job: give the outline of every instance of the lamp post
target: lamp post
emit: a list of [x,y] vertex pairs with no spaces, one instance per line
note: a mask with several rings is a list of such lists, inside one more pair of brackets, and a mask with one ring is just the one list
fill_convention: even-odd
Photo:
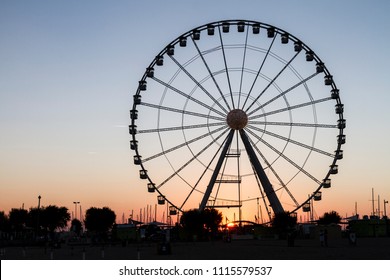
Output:
[[39,232],[40,216],[39,218],[40,214],[40,203],[41,197],[42,196],[38,195],[38,200],[37,215],[37,224],[36,233],[38,237]]
[[77,204],[81,203],[79,202],[73,202],[75,205],[75,219],[77,219]]
[[386,235],[389,236],[388,221],[387,215],[386,212],[386,204],[390,201],[384,200],[384,215],[386,230]]

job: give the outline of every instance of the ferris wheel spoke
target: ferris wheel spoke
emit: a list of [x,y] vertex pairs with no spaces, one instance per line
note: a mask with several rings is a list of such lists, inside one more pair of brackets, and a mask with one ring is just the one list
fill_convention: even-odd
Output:
[[252,139],[248,137],[249,141],[256,151],[261,157],[263,159],[267,166],[271,171],[277,179],[282,188],[286,191],[296,206],[299,206],[299,204],[291,192],[287,187],[287,186],[283,181],[276,171],[269,162],[253,141]]
[[257,79],[259,76],[265,63],[265,62],[269,56],[270,52],[271,49],[275,40],[276,36],[275,35],[271,42],[269,47],[260,66],[258,70],[254,80],[249,91],[247,95],[244,103],[242,107],[243,110],[249,98],[256,83]]
[[237,107],[240,108],[241,95],[242,91],[242,87],[244,74],[245,66],[246,57],[247,47],[248,38],[249,28],[246,28],[246,35],[244,47],[243,58],[241,70],[240,84],[239,88],[239,92],[238,103]]
[[225,104],[228,109],[229,112],[231,109],[226,99],[215,78],[207,62],[206,61],[204,56],[200,50],[195,40],[191,37],[194,44],[205,66],[217,89],[220,95],[224,101]]
[[264,122],[258,121],[253,121],[250,123],[257,124],[281,126],[294,127],[294,126],[298,127],[302,127],[321,128],[327,128],[332,129],[337,128],[337,125],[333,124],[314,123],[305,123],[287,122],[272,122],[268,121]]
[[307,145],[298,141],[293,140],[289,138],[276,134],[260,128],[258,128],[252,125],[248,125],[247,127],[249,128],[257,131],[271,136],[285,141],[302,147],[309,150],[328,156],[332,158],[334,157],[334,154],[324,151],[309,145]]
[[276,110],[267,112],[262,114],[251,116],[247,118],[250,120],[252,120],[257,118],[261,118],[267,116],[284,112],[292,110],[294,110],[302,108],[316,104],[329,101],[332,100],[332,97],[326,97],[326,98],[315,100],[304,103],[299,104]]
[[223,113],[208,105],[189,95],[167,83],[155,77],[152,77],[152,79],[164,86],[181,95],[189,100],[190,100],[206,108],[211,111],[215,112],[217,114],[222,116],[224,115]]
[[142,105],[153,108],[161,110],[169,111],[174,112],[181,114],[185,114],[199,117],[207,119],[212,119],[220,121],[224,121],[225,119],[225,118],[209,115],[199,113],[190,111],[173,108],[159,105],[143,102],[141,102],[140,105]]
[[[228,113],[228,111],[211,95],[209,91],[208,91],[202,86],[200,82],[193,77],[182,64],[180,64],[172,55],[170,56],[169,56],[178,66],[197,86],[198,87],[211,99],[214,103],[215,104],[220,107],[223,112]],[[218,113],[221,115],[222,115],[222,113]]]
[[337,128],[337,125],[329,124],[310,123],[303,123],[285,122],[279,122],[261,121],[251,121],[251,124],[265,125],[286,126],[292,126],[305,127],[324,128],[333,128],[331,129]]
[[293,166],[299,171],[300,171],[319,185],[321,184],[321,181],[316,178],[308,172],[302,167],[300,166],[288,157],[266,141],[250,130],[248,130],[249,133],[264,144],[278,155],[284,159]]
[[265,107],[281,97],[285,96],[286,94],[299,86],[306,83],[308,81],[318,75],[318,72],[317,72],[300,81],[291,87],[284,91],[279,94],[255,109],[248,113],[247,112],[248,117],[254,113]]
[[217,123],[210,123],[193,125],[179,126],[162,128],[150,129],[139,130],[138,132],[139,134],[143,133],[147,133],[166,132],[180,130],[185,130],[189,129],[202,128],[215,126],[226,125],[226,122],[219,122]]
[[193,143],[198,141],[206,137],[214,134],[226,128],[227,127],[221,127],[214,130],[201,135],[188,141],[184,142],[181,144],[171,148],[163,151],[157,154],[151,156],[141,161],[144,163],[151,160],[156,158],[174,151]]
[[225,130],[214,139],[189,160],[178,169],[172,174],[168,177],[155,188],[159,189],[177,175],[184,169],[192,162],[209,148],[220,138],[229,130]]
[[276,80],[285,70],[299,54],[301,52],[299,51],[297,52],[296,52],[294,56],[289,60],[279,72],[268,84],[264,89],[252,102],[245,110],[246,112],[254,105],[255,105],[258,100],[264,93]]
[[221,47],[222,47],[222,51],[224,63],[225,68],[226,72],[228,86],[233,109],[235,109],[235,103],[234,105],[233,95],[230,78],[228,68],[225,51],[224,45],[222,37],[221,28],[222,27],[218,26],[219,35]]

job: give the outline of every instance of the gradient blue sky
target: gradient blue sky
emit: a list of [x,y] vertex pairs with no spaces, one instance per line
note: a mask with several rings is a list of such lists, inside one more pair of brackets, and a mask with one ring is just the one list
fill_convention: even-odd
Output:
[[339,173],[333,180],[333,187],[318,212],[336,210],[342,215],[353,215],[356,201],[360,215],[372,213],[371,188],[375,189],[375,200],[379,194],[383,211],[383,199],[390,200],[389,144],[390,140],[389,120],[390,88],[389,69],[390,32],[390,1],[311,1],[307,0],[293,1],[211,1],[171,1],[14,1],[0,0],[0,209],[7,212],[14,207],[36,207],[38,194],[42,196],[41,205],[56,204],[74,210],[73,201],[80,201],[83,210],[93,206],[113,208],[119,218],[148,205],[154,205],[157,200],[146,192],[144,185],[138,178],[138,168],[132,165],[132,152],[129,148],[128,124],[132,98],[145,69],[160,50],[179,35],[199,25],[218,20],[239,18],[258,21],[274,25],[292,33],[312,48],[326,64],[340,90],[345,109],[347,142],[344,148],[344,158],[339,165]]

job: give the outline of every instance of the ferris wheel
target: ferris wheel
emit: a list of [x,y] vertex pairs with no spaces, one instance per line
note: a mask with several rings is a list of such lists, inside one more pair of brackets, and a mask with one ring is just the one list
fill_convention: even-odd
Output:
[[134,164],[139,166],[139,175],[147,192],[157,196],[157,203],[168,206],[171,215],[183,210],[212,208],[239,209],[239,213],[261,206],[269,214],[283,212],[309,211],[311,203],[322,200],[326,189],[331,188],[331,177],[338,173],[337,161],[343,158],[342,146],[345,142],[345,128],[344,109],[333,77],[317,54],[301,40],[280,28],[260,22],[248,20],[225,20],[210,23],[197,27],[179,36],[162,49],[147,67],[139,83],[130,112],[130,147],[134,152]]

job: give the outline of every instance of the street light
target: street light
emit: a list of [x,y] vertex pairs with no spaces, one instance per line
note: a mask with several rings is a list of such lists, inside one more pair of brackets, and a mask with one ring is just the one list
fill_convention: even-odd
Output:
[[79,202],[73,202],[75,205],[75,219],[77,219],[77,204],[81,203]]
[[41,195],[38,196],[38,201],[37,216],[37,224],[36,233],[38,236],[39,231],[40,217],[39,218],[40,214],[40,207]]

